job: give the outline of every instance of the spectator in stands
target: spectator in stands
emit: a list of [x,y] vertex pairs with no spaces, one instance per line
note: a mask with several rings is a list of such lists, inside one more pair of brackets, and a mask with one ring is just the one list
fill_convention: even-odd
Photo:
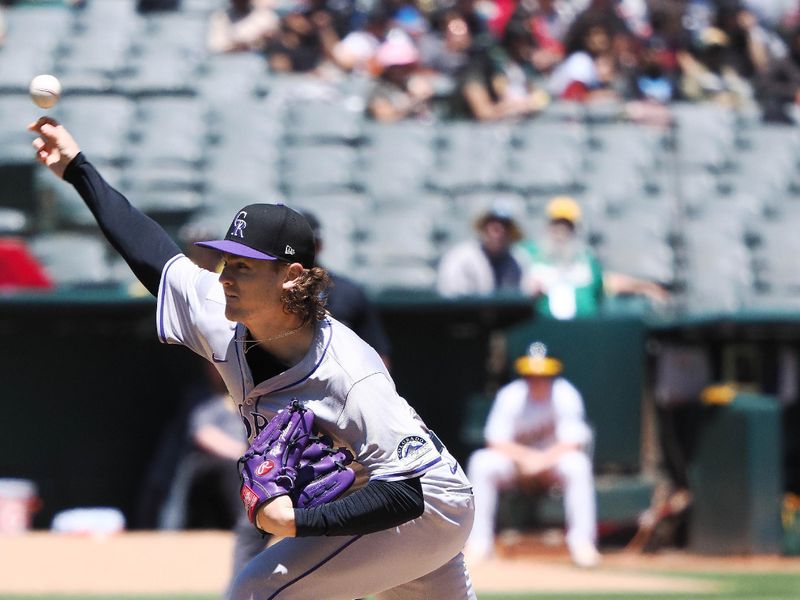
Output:
[[676,93],[677,73],[670,71],[664,61],[663,47],[658,40],[644,42],[636,67],[631,73],[631,95],[637,99],[650,101],[661,104],[668,104],[674,97]]
[[750,83],[738,73],[731,60],[731,55],[728,51],[729,37],[724,31],[715,27],[709,27],[703,31],[697,44],[687,51],[679,53],[678,59],[681,70],[680,84],[682,96],[690,101],[708,101],[728,107],[736,107],[748,104],[754,94]]
[[559,0],[523,0],[517,4],[511,22],[521,20],[528,22],[534,37],[535,45],[532,55],[532,64],[539,73],[550,73],[554,67],[564,59],[566,53],[565,39],[569,26],[576,16],[572,3]]
[[486,448],[475,451],[469,458],[467,472],[474,489],[476,510],[473,528],[464,551],[468,561],[477,561],[491,556],[494,546],[494,531],[498,498],[501,490],[520,488],[539,492],[555,486],[563,488],[567,531],[566,542],[573,561],[577,566],[587,568],[597,566],[601,558],[596,546],[596,507],[592,461],[590,455],[592,432],[585,419],[583,401],[580,393],[569,381],[560,376],[562,363],[548,354],[545,345],[537,342],[531,345],[527,354],[517,359],[514,364],[518,377],[499,390],[492,405],[484,430]]
[[[416,6],[416,2],[401,0],[400,5],[395,8],[391,19],[392,27],[407,34],[413,40],[415,44],[418,44],[420,39],[430,28],[430,24],[425,14]],[[390,4],[395,4],[391,1]]]
[[478,0],[444,0],[434,12],[435,15],[436,10],[448,11],[453,11],[459,14],[465,22],[473,39],[480,44],[486,45],[496,38],[492,34],[489,27],[490,18],[482,8]]
[[253,0],[230,0],[229,6],[215,11],[210,15],[207,43],[207,47],[211,52],[222,53],[245,51],[259,51],[264,49],[269,39],[276,33],[279,23],[279,18],[271,8],[261,2],[257,3]]
[[478,234],[477,238],[464,241],[448,250],[442,257],[438,269],[437,290],[444,296],[451,297],[465,295],[487,295],[502,291],[519,292],[522,272],[519,260],[514,254],[513,244],[522,238],[522,232],[511,212],[499,203],[480,216],[475,223],[475,228]]
[[690,34],[684,25],[685,11],[676,3],[666,0],[661,0],[652,4],[650,9],[651,35],[643,40],[635,73],[634,90],[635,97],[648,99],[660,103],[667,103],[679,96],[679,87],[680,71],[678,65],[678,53],[690,47]]
[[614,53],[612,30],[605,17],[595,15],[591,20],[587,17],[582,21],[581,36],[575,39],[568,48],[568,54],[565,60],[555,67],[549,81],[549,90],[552,95],[561,99],[582,102],[616,100],[620,99],[615,86],[617,76],[617,58]]
[[302,4],[282,17],[278,31],[266,47],[267,58],[270,69],[276,72],[313,72],[331,57],[334,48],[341,39],[338,27],[343,17],[328,8],[323,0],[313,0],[307,3]]
[[419,52],[407,37],[403,35],[390,37],[381,45],[376,54],[376,61],[381,71],[379,77],[367,103],[367,112],[374,120],[386,123],[411,118],[422,118],[431,116],[431,102],[434,92],[431,82],[419,72]]
[[389,14],[379,7],[373,9],[365,16],[363,26],[353,29],[334,46],[331,57],[334,62],[338,67],[347,72],[358,72],[372,74],[376,72],[374,61],[378,49],[385,40],[390,28],[390,21]]
[[368,13],[363,28],[351,31],[332,48],[331,59],[338,67],[346,72],[356,72],[368,74],[376,74],[379,70],[375,63],[377,51],[385,40],[390,27],[390,16],[386,10],[379,6]]
[[544,235],[540,241],[526,240],[520,244],[523,273],[521,287],[524,292],[534,297],[537,314],[558,319],[567,319],[598,314],[606,295],[627,294],[643,295],[656,302],[665,302],[669,295],[659,284],[617,272],[604,272],[598,260],[590,249],[576,233],[583,214],[579,205],[572,197],[559,196],[551,199],[546,208],[548,224]]
[[727,47],[728,63],[739,76],[749,81],[755,77],[766,72],[774,55],[785,55],[785,46],[781,40],[759,24],[754,14],[745,8],[738,2],[720,3],[717,10],[716,19],[716,26],[727,35],[728,43]]
[[[390,364],[390,343],[376,308],[371,302],[363,288],[352,280],[334,271],[328,270],[332,283],[327,292],[327,300],[326,307],[332,316],[349,327],[376,350],[388,368]],[[309,211],[301,211],[308,221],[314,233],[316,248],[316,256],[320,258],[323,248],[322,227],[317,217]]]
[[792,109],[800,104],[800,26],[796,26],[787,37],[788,52],[786,56],[778,60],[773,61],[767,71],[756,79],[757,96],[762,106],[765,122],[794,123],[791,113]]
[[533,35],[527,22],[517,21],[508,24],[500,47],[485,47],[479,44],[473,44],[470,59],[458,78],[457,88],[454,94],[451,110],[454,117],[471,118],[480,121],[494,121],[531,116],[545,108],[550,103],[549,95],[536,84],[536,73],[530,58],[534,47]]
[[620,96],[624,100],[623,114],[629,121],[664,127],[671,125],[672,117],[668,105],[677,95],[678,77],[677,68],[670,68],[669,58],[659,38],[651,38],[639,44],[637,42],[638,51],[632,55],[633,61],[621,70],[618,88]]
[[469,57],[468,51],[472,45],[473,41],[468,25],[462,15],[456,11],[441,11],[433,17],[430,30],[419,39],[420,60],[423,66],[449,78],[454,78],[467,64]]

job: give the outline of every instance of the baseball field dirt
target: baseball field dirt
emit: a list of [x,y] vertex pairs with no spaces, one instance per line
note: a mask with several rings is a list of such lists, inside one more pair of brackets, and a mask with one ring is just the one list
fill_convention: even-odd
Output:
[[[171,533],[131,532],[104,538],[74,537],[47,533],[32,532],[19,535],[0,536],[0,555],[3,565],[0,581],[0,594],[219,594],[227,579],[232,547],[232,535],[224,532]],[[474,584],[479,593],[524,591],[551,592],[697,592],[710,591],[708,582],[672,575],[669,571],[797,571],[799,559],[774,556],[730,558],[698,557],[679,552],[639,555],[607,552],[599,569],[581,570],[572,566],[563,548],[539,548],[532,545],[509,552],[501,552],[498,557],[470,566]]]

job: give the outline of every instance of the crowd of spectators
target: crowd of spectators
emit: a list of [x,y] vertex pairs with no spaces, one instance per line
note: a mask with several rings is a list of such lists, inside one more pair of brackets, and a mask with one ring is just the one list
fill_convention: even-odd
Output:
[[208,49],[215,52],[252,51],[263,53],[271,71],[314,73],[327,79],[354,72],[374,79],[376,86],[366,109],[375,120],[387,121],[438,114],[448,117],[488,121],[535,114],[556,99],[581,102],[614,101],[622,104],[632,120],[663,122],[666,104],[678,100],[718,103],[730,107],[762,108],[765,121],[792,122],[790,107],[800,101],[800,12],[795,3],[782,0],[370,0],[230,0],[229,6],[214,13],[209,26]]

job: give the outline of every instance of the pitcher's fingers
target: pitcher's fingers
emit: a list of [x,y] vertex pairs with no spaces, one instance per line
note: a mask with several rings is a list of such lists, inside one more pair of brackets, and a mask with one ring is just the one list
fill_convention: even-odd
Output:
[[38,151],[42,150],[45,146],[46,145],[42,138],[36,138],[32,143],[33,147]]
[[55,127],[60,124],[54,119],[50,117],[46,116],[42,116],[34,122],[28,125],[27,129],[31,131],[41,131],[41,127],[46,124]]

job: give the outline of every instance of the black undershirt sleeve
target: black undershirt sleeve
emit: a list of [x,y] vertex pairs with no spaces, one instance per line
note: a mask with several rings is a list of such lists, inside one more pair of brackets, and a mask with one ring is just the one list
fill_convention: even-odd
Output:
[[157,295],[162,269],[168,261],[182,251],[178,246],[160,225],[137,209],[120,193],[111,187],[80,152],[70,163],[65,170],[63,178],[75,187],[94,216],[105,236],[130,267],[135,275],[151,294]]
[[348,496],[323,505],[311,508],[295,508],[296,537],[351,535],[360,535],[372,533],[400,525],[422,515],[424,511],[424,499],[420,478],[398,481],[371,481],[364,487]]

